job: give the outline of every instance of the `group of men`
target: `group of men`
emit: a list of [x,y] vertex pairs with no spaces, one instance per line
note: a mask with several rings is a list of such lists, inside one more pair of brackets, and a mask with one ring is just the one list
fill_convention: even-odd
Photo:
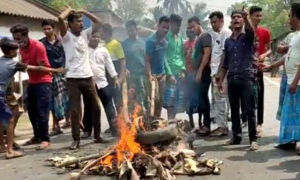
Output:
[[[54,24],[50,21],[43,21],[42,26],[46,37],[38,41],[28,37],[28,28],[22,24],[17,24],[10,29],[15,41],[5,38],[1,41],[0,46],[4,54],[1,59],[0,78],[0,121],[2,125],[8,124],[7,129],[7,158],[19,157],[25,154],[13,150],[13,135],[16,119],[5,103],[5,98],[10,81],[16,71],[29,70],[28,103],[28,114],[33,127],[34,135],[25,145],[39,144],[36,150],[42,150],[50,147],[49,128],[49,113],[51,109],[53,117],[53,131],[50,135],[57,135],[61,133],[59,121],[70,117],[73,141],[69,149],[75,150],[79,148],[81,138],[89,138],[94,130],[94,143],[101,143],[107,142],[101,135],[101,107],[99,103],[99,98],[103,105],[110,126],[109,130],[112,136],[118,136],[117,125],[117,120],[123,109],[122,86],[124,80],[128,79],[130,99],[135,101],[141,108],[141,112],[145,114],[149,111],[149,104],[150,86],[155,83],[154,116],[159,118],[163,107],[167,109],[168,119],[174,119],[178,113],[186,111],[190,119],[190,125],[195,128],[193,114],[199,113],[199,128],[195,132],[201,136],[213,136],[217,137],[229,135],[227,124],[229,108],[231,112],[232,130],[233,137],[224,145],[232,145],[241,144],[242,138],[241,115],[244,123],[248,124],[250,144],[250,150],[258,150],[257,138],[261,135],[261,127],[263,123],[264,97],[263,71],[286,63],[287,85],[288,89],[280,105],[281,119],[281,139],[279,147],[294,146],[300,138],[298,121],[291,125],[286,119],[292,116],[293,120],[299,120],[297,95],[300,95],[297,90],[300,78],[299,61],[299,38],[297,33],[300,28],[300,4],[293,4],[290,15],[290,24],[295,32],[291,40],[278,48],[284,53],[288,52],[286,57],[272,65],[265,67],[264,60],[273,53],[270,48],[270,31],[258,25],[262,18],[262,8],[256,6],[250,7],[250,15],[245,9],[232,12],[230,29],[224,26],[224,17],[221,11],[212,12],[209,17],[214,32],[210,33],[204,31],[197,16],[189,18],[186,33],[188,40],[184,41],[180,33],[182,17],[174,13],[170,17],[164,16],[159,19],[156,32],[149,37],[146,41],[139,37],[136,21],[130,21],[126,23],[128,38],[121,43],[111,37],[113,30],[110,24],[104,24],[93,14],[85,10],[66,9],[59,17],[60,38],[54,34]],[[90,28],[83,30],[83,16],[87,17],[94,23]],[[19,47],[22,63],[13,61]],[[211,130],[212,119],[219,125],[216,130]],[[209,95],[211,85],[212,102],[210,104]],[[82,113],[81,97],[83,99],[84,111]],[[80,137],[81,128],[85,133]],[[295,133],[290,132],[292,127]]]

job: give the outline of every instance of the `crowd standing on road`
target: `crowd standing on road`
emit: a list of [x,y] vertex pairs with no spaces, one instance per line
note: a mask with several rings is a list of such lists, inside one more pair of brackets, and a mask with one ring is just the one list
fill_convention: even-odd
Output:
[[[289,19],[293,32],[279,45],[277,51],[284,56],[271,65],[264,64],[267,57],[271,56],[271,36],[268,29],[259,25],[262,18],[262,8],[253,5],[248,11],[245,9],[232,11],[230,28],[225,27],[223,12],[215,11],[209,17],[213,32],[206,32],[202,27],[198,17],[190,17],[187,23],[186,42],[180,32],[183,18],[176,14],[160,17],[157,27],[157,31],[145,40],[138,36],[138,24],[132,20],[125,23],[128,36],[122,43],[113,38],[113,27],[109,24],[103,24],[97,16],[83,9],[75,10],[69,7],[58,17],[60,36],[54,34],[54,22],[45,20],[41,26],[46,36],[38,42],[28,36],[29,31],[25,24],[16,24],[10,31],[15,41],[3,37],[0,46],[4,54],[0,59],[0,136],[1,152],[6,152],[6,159],[20,157],[25,154],[15,150],[20,148],[13,140],[15,128],[19,117],[18,104],[12,92],[13,76],[18,71],[28,71],[29,79],[27,108],[34,135],[24,146],[38,144],[37,150],[47,149],[50,145],[50,137],[63,133],[59,122],[65,118],[64,129],[71,125],[73,141],[69,149],[74,150],[80,148],[80,138],[89,138],[94,132],[94,143],[107,143],[101,134],[101,101],[107,116],[109,127],[106,131],[114,137],[119,137],[117,119],[122,116],[124,106],[128,103],[130,115],[137,105],[141,107],[139,114],[147,116],[151,115],[157,118],[161,117],[162,108],[166,108],[169,120],[174,119],[178,113],[186,112],[189,116],[190,124],[197,135],[219,137],[229,135],[227,121],[231,119],[232,125],[232,137],[223,145],[236,145],[242,142],[242,128],[248,126],[250,150],[259,150],[258,140],[262,135],[262,126],[264,122],[264,72],[276,67],[284,65],[277,119],[281,120],[278,148],[287,149],[295,149],[300,137],[300,92],[298,88],[300,84],[300,3],[294,3],[291,8]],[[87,17],[94,23],[91,27],[84,30],[83,16]],[[53,119],[52,131],[49,135],[49,115],[51,111]],[[193,114],[198,113],[198,128],[195,129]],[[13,61],[19,49],[22,62]],[[128,102],[123,101],[125,87],[128,91]],[[216,122],[218,128],[211,130],[212,122]],[[82,97],[84,108],[80,107]],[[155,97],[150,95],[155,91]],[[79,136],[82,129],[83,135]],[[2,138],[6,135],[6,141]],[[212,97],[210,102],[209,93]],[[150,108],[154,109],[152,114]]]

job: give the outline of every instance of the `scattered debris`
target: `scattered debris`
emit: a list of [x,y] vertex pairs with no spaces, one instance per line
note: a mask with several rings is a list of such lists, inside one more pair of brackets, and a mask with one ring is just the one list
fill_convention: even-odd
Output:
[[[61,168],[77,165],[76,167],[83,167],[80,172],[74,172],[70,174],[72,180],[78,179],[85,174],[91,174],[107,176],[115,176],[122,180],[129,180],[152,179],[157,178],[161,180],[176,180],[175,175],[197,175],[220,174],[220,167],[224,162],[214,159],[207,159],[203,154],[200,158],[193,150],[185,148],[191,145],[192,141],[189,134],[190,130],[188,123],[182,120],[176,120],[172,121],[160,120],[152,121],[151,130],[145,131],[144,127],[140,127],[142,118],[138,117],[137,113],[133,113],[131,125],[129,125],[123,116],[118,119],[118,125],[121,137],[117,144],[112,148],[101,153],[79,158],[71,157],[67,156],[63,158],[56,157],[49,159],[53,166]],[[140,112],[137,106],[134,112]]]

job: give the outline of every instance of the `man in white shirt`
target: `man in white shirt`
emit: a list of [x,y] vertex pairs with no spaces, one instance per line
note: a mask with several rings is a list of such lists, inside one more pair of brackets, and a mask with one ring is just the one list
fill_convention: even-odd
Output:
[[[70,71],[68,71],[66,76],[70,102],[72,131],[72,136],[74,141],[71,145],[70,149],[74,150],[79,148],[80,140],[80,122],[82,117],[80,99],[82,95],[86,103],[90,104],[92,111],[92,119],[94,127],[94,133],[95,143],[104,143],[105,141],[100,135],[101,128],[100,127],[100,117],[101,113],[100,104],[99,104],[96,90],[93,79],[92,80],[93,74],[89,60],[89,55],[88,40],[93,32],[100,28],[101,23],[99,19],[94,15],[84,10],[80,10],[76,11],[71,8],[67,8],[58,18],[60,26],[60,31],[62,38],[62,43],[65,51],[66,57],[66,67]],[[83,31],[83,14],[94,22],[93,26]],[[68,17],[68,23],[70,31],[64,21]]]
[[[219,68],[223,63],[223,52],[226,39],[233,33],[229,29],[224,26],[224,16],[222,12],[216,11],[209,16],[215,35],[213,35],[213,44],[211,60],[211,75],[213,80],[212,83],[212,90],[211,117],[213,117],[219,127],[211,133],[211,136],[217,137],[224,136],[228,135],[228,129],[226,120],[228,111],[227,102],[227,92],[226,87],[224,92],[219,91],[216,83],[219,76],[218,74]],[[225,84],[222,86],[225,87],[227,83]]]
[[[114,104],[112,93],[108,85],[109,85],[106,74],[106,70],[114,81],[114,87],[118,89],[120,88],[118,77],[113,63],[110,55],[107,49],[103,46],[99,46],[100,38],[100,33],[95,31],[91,37],[89,43],[89,54],[90,64],[92,68],[94,75],[93,77],[97,91],[99,97],[104,107],[112,134],[113,136],[117,136],[116,124],[114,122],[117,115],[116,108]],[[84,112],[83,124],[85,128],[84,129],[84,134],[81,138],[87,138],[91,135],[92,129],[92,123],[88,120],[92,118],[90,113],[91,107],[87,105]]]

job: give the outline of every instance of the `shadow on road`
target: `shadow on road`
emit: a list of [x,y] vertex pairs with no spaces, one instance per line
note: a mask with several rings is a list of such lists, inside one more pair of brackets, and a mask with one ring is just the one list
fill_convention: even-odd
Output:
[[298,160],[290,160],[282,162],[277,165],[268,167],[267,169],[275,171],[282,171],[286,173],[298,173],[295,178],[289,179],[281,179],[284,180],[299,180],[300,178],[300,168],[299,163],[300,165],[300,159]]

